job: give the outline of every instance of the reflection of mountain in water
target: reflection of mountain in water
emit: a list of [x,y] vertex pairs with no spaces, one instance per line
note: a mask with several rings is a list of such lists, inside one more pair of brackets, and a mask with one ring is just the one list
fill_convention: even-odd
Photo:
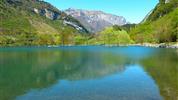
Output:
[[59,80],[66,80],[70,81],[81,80],[96,79],[111,75],[119,72],[123,72],[126,68],[127,65],[138,64],[142,65],[147,73],[153,78],[159,87],[162,96],[167,100],[176,100],[178,92],[178,82],[177,78],[178,68],[178,53],[173,49],[158,49],[139,47],[130,47],[126,48],[118,47],[109,48],[101,47],[86,47],[81,48],[79,47],[75,48],[69,47],[71,48],[55,48],[51,49],[43,48],[38,48],[12,49],[8,49],[1,50],[0,55],[0,70],[0,98],[3,100],[10,100],[15,98],[16,96],[21,95],[33,88],[43,88],[55,84]]
[[177,100],[178,98],[178,61],[178,53],[174,50],[176,49],[163,49],[153,55],[147,58],[142,60],[141,62],[144,67],[145,71],[147,71],[152,77],[155,81],[159,87],[161,94],[164,98],[166,100]]
[[52,50],[40,50],[36,49],[34,50],[30,50],[10,51],[6,52],[6,51],[0,53],[0,64],[4,66],[0,66],[0,80],[1,78],[0,85],[0,98],[6,100],[15,98],[18,95],[22,94],[26,91],[32,88],[42,88],[53,84],[59,80],[73,80],[92,79],[106,76],[117,72],[121,72],[124,71],[126,65],[130,64],[131,62],[128,58],[122,55],[115,55],[110,52],[97,52],[83,51],[58,50],[60,49]]

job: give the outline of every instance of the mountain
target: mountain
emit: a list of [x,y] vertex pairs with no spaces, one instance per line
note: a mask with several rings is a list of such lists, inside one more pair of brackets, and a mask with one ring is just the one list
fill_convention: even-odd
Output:
[[115,25],[123,25],[127,24],[127,22],[125,18],[121,16],[118,16],[110,14],[105,13],[101,11],[90,11],[86,10],[76,9],[68,8],[70,9],[65,10],[65,14],[66,13],[79,20],[87,29],[89,31],[94,33],[102,30],[107,27]]
[[177,42],[178,40],[178,0],[160,0],[156,7],[147,15],[143,22],[137,25],[133,28],[130,31],[131,38],[137,43],[143,43],[147,42],[156,43],[175,42]]
[[59,21],[57,20],[63,21],[63,24],[65,24],[74,28],[75,28],[80,31],[86,31],[84,27],[74,18],[68,15],[54,7],[50,4],[41,0],[1,0],[1,6],[2,12],[1,10],[2,16],[0,17],[6,17],[5,14],[7,15],[8,13],[8,17],[12,17],[14,13],[21,15],[21,17],[25,16],[26,17],[34,16],[36,15],[34,14],[39,15],[44,18],[45,17],[53,21]]
[[178,7],[178,0],[159,0],[159,3],[157,5],[149,15],[147,19],[147,21],[154,21],[164,16],[165,15],[166,15],[174,10]]
[[[11,45],[15,44],[17,45],[38,44],[56,44],[56,41],[60,42],[58,38],[62,39],[61,38],[72,36],[68,34],[87,33],[87,31],[80,22],[71,16],[59,10],[50,4],[44,1],[40,0],[0,0],[0,17],[1,21],[0,26],[0,45]],[[65,33],[69,35],[61,35]]]

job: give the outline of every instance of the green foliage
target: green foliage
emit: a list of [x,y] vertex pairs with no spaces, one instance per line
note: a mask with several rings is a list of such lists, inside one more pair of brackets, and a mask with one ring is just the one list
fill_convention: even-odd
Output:
[[135,24],[127,24],[120,26],[121,28],[122,29],[128,32],[137,25]]
[[34,40],[36,39],[36,38],[35,34],[31,33],[22,33],[24,34],[20,33],[19,34],[11,35],[5,34],[7,35],[0,35],[0,45],[3,46],[13,46],[28,45],[32,45]]
[[19,33],[21,34],[11,35],[0,35],[0,45],[3,46],[24,46],[39,45],[60,45],[61,43],[61,36],[58,34],[43,34],[27,33]]
[[113,30],[120,31],[122,31],[122,28],[120,26],[116,25],[114,25],[113,28]]
[[78,45],[86,45],[90,43],[88,43],[89,37],[90,36],[84,35],[79,35],[75,36],[75,44]]
[[156,30],[155,35],[156,33],[156,38],[158,38],[158,40],[160,43],[165,42],[176,42],[178,33],[178,15],[177,17],[178,13],[178,9],[175,10],[175,11],[169,14],[158,20],[154,23],[152,24],[155,26]]
[[152,42],[157,42],[154,38],[154,34],[152,34],[153,32],[153,26],[149,23],[143,23],[145,24],[141,24],[132,29],[131,28],[130,34],[132,39],[137,43]]
[[151,14],[148,18],[147,21],[154,21],[158,19],[171,12],[178,7],[178,0],[170,0],[170,2],[165,4],[165,0],[160,0],[160,2],[155,8]]
[[140,24],[134,28],[133,27],[130,33],[132,38],[132,39],[138,43],[148,42],[155,43],[172,42],[176,42],[177,39],[178,41],[178,15],[177,17],[178,13],[178,9],[175,9],[175,10],[171,12],[163,17],[158,19],[158,20],[152,22],[148,22],[148,21],[144,23]]
[[126,31],[120,29],[120,28],[113,27],[109,27],[107,28],[103,31],[99,33],[99,35],[96,40],[99,41],[100,44],[118,44],[116,45],[123,44],[128,44],[133,42],[130,38],[130,37],[127,33]]
[[50,4],[43,1],[35,0],[20,0],[16,1],[12,0],[5,1],[7,0],[4,0],[0,1],[0,22],[1,20],[0,27],[0,46],[18,46],[39,45],[62,45],[75,44],[75,40],[74,35],[78,36],[80,32],[74,28],[70,26],[62,24],[64,19],[52,20],[40,15],[33,12],[33,8],[44,9],[50,9],[50,10],[60,14],[61,13],[61,16],[66,19],[64,20],[72,21],[78,25],[82,27],[80,23],[76,20],[70,16],[68,16],[64,13],[61,12],[56,8],[51,5]]

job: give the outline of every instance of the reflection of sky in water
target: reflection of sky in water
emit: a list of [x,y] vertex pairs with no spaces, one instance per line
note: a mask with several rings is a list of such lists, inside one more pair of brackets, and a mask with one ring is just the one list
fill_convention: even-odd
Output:
[[81,51],[88,52],[105,52],[105,53],[107,52],[121,54],[128,56],[139,57],[147,56],[151,54],[157,50],[156,48],[142,47],[137,46],[123,47],[125,46],[121,47],[112,47],[96,46],[73,46],[69,47],[55,47],[51,48],[43,47],[32,47],[34,48],[27,47],[11,48],[12,47],[8,48],[0,48],[0,51],[11,51],[15,52],[14,51],[18,52],[23,51],[29,52],[44,51],[54,51],[52,50],[72,51],[70,50],[74,51],[83,52]]
[[117,48],[119,47],[111,47],[95,46],[88,46],[84,47],[80,46],[82,47],[71,47],[73,48],[69,47],[65,47],[60,49],[67,50],[71,50],[68,48],[74,49],[72,50],[81,51],[96,52],[102,53],[101,52],[107,53],[105,52],[114,53],[120,55],[122,55],[130,57],[136,59],[142,58],[147,56],[151,56],[149,55],[152,54],[158,50],[156,48],[142,47],[137,46],[123,47],[125,46],[121,47]]
[[64,80],[60,80],[54,85],[50,87],[43,89],[34,89],[29,91],[25,94],[16,98],[18,100],[162,100],[162,98],[160,95],[158,88],[155,84],[154,82],[140,66],[136,65],[131,65],[133,66],[129,66],[122,72],[100,78],[87,80],[74,81]]
[[162,49],[158,48],[136,47],[113,47],[91,46],[79,46],[77,47],[57,47],[53,48],[43,47],[33,47],[5,48],[0,48],[0,64],[4,66],[0,66],[0,75],[1,79],[0,84],[0,100],[11,100],[15,99],[22,100],[53,100],[54,98],[62,100],[117,100],[120,98],[119,100],[158,100],[162,99],[160,95],[162,95],[165,100],[176,100],[177,96],[177,85],[175,84],[177,80],[177,64],[178,58],[176,49]]

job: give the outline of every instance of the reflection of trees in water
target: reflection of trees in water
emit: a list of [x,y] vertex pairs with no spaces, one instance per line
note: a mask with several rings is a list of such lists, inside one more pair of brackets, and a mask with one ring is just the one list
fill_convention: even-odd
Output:
[[130,61],[127,57],[119,55],[115,55],[111,53],[107,53],[103,52],[104,53],[94,52],[85,51],[81,51],[53,50],[49,50],[35,51],[31,51],[5,52],[1,52],[0,55],[0,64],[4,66],[0,66],[0,80],[1,78],[0,85],[0,98],[4,100],[9,100],[14,99],[17,95],[21,95],[22,94],[26,91],[32,88],[42,88],[55,83],[58,80],[64,79],[71,80],[75,80],[90,79],[102,77],[111,74],[124,71],[126,65],[131,63],[130,62]]
[[[38,65],[35,63],[40,63],[38,59],[38,53],[31,52],[27,52],[23,51],[25,52],[1,52],[0,55],[0,65],[3,65],[1,66],[0,67],[0,80],[1,78],[0,85],[0,99],[5,100],[11,100],[15,98],[16,96],[21,94],[27,90],[31,88],[38,88],[46,86],[50,84],[54,83],[54,81],[48,81],[45,74],[43,74],[43,70],[42,69],[40,73],[41,77],[40,82],[38,77],[39,73],[35,73],[33,69],[35,66],[33,65]],[[46,63],[46,64],[50,62],[50,61]],[[48,52],[43,52],[46,53]],[[41,54],[43,54],[42,52]]]
[[173,49],[163,49],[165,50],[161,50],[153,55],[141,61],[141,62],[144,67],[145,71],[146,71],[150,74],[157,84],[160,90],[161,95],[166,99],[164,100],[177,100],[178,98],[178,53]]
[[[156,49],[154,54],[150,53],[150,49],[146,49],[149,51],[145,53],[145,48],[143,48],[144,50],[137,48],[138,50],[132,52],[132,51],[125,49],[120,53],[120,49],[111,51],[100,50],[96,51],[80,50],[71,50],[67,49],[63,50],[58,49],[46,50],[41,49],[37,50],[21,51],[0,52],[0,94],[0,98],[3,100],[10,100],[32,88],[41,88],[46,87],[53,84],[58,80],[62,80],[64,79],[74,81],[74,80],[91,79],[100,78],[118,72],[123,72],[126,66],[132,64],[136,62],[140,62],[144,67],[145,71],[149,73],[155,81],[159,87],[162,95],[168,100],[175,100],[178,93],[178,79],[177,81],[178,73],[178,54],[176,50],[172,49]],[[136,59],[136,56],[140,57]],[[146,55],[143,57],[141,56]]]

